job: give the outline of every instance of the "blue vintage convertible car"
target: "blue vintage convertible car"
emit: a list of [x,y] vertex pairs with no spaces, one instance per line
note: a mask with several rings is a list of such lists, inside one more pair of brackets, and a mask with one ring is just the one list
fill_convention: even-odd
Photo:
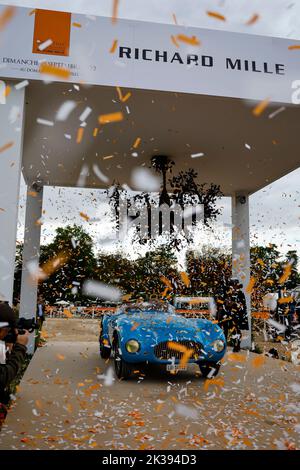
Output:
[[[211,321],[203,319],[187,318],[175,313],[174,309],[170,304],[161,302],[124,305],[113,314],[105,314],[101,322],[101,331],[99,339],[101,357],[107,359],[113,353],[117,378],[127,379],[138,363],[149,363],[166,364],[166,369],[170,371],[178,371],[186,368],[186,363],[198,363],[203,376],[211,378],[219,372],[220,362],[225,353],[226,343],[222,329]],[[187,351],[188,361],[184,360],[183,355]]]

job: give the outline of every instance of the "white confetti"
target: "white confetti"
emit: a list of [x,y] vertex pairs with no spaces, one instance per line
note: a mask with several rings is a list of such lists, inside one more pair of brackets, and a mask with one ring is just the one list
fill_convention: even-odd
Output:
[[93,167],[92,167],[95,174],[101,182],[107,183],[109,182],[109,178],[105,175],[104,174],[100,169],[97,164],[93,164]]
[[191,154],[191,158],[198,158],[204,156],[204,153],[200,152],[200,153]]
[[175,408],[177,414],[178,414],[187,418],[197,419],[199,416],[198,411],[195,409],[191,407],[185,406],[187,405],[177,404]]
[[47,126],[54,126],[54,122],[52,121],[46,120],[41,118],[37,118],[37,123],[40,124]]
[[106,284],[96,281],[92,280],[88,280],[84,282],[83,287],[83,291],[84,295],[94,297],[98,297],[107,300],[116,301],[120,300],[122,294],[120,290],[118,288],[106,285]]
[[80,121],[84,122],[90,114],[92,111],[93,110],[89,107],[86,107],[84,111],[82,113],[79,118]]
[[38,46],[38,49],[42,51],[49,47],[52,43],[53,45],[53,41],[50,39],[47,40]]
[[279,113],[283,112],[286,108],[282,106],[283,107],[281,107],[275,111],[273,113],[269,114],[268,118],[271,119],[278,115]]
[[152,192],[159,191],[161,184],[160,178],[155,175],[151,172],[151,170],[144,168],[135,168],[132,173],[131,178],[132,185],[138,190],[143,191],[147,191]]
[[100,380],[104,380],[104,385],[107,386],[112,386],[115,379],[113,369],[112,367],[109,367],[106,372],[107,373],[99,375],[96,377]]
[[64,121],[69,117],[70,113],[74,110],[76,106],[76,102],[72,100],[67,100],[61,105],[57,112],[56,117],[55,119],[58,121]]
[[15,89],[18,90],[19,90],[29,85],[29,81],[28,80],[24,80],[20,82],[15,85]]

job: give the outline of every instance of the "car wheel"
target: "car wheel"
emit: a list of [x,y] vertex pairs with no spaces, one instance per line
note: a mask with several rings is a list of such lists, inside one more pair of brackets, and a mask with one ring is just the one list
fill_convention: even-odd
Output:
[[215,377],[218,373],[220,369],[220,363],[200,363],[199,366],[201,372],[204,377],[210,378]]
[[102,333],[103,329],[102,322],[101,320],[101,330],[99,338],[100,348],[100,354],[101,358],[106,359],[110,358],[111,352],[111,348],[110,346],[106,346],[105,343],[107,340],[103,337]]
[[132,369],[131,365],[124,361],[119,352],[119,342],[117,338],[115,338],[114,341],[114,356],[115,372],[118,379],[122,379],[125,380],[129,378],[132,372]]

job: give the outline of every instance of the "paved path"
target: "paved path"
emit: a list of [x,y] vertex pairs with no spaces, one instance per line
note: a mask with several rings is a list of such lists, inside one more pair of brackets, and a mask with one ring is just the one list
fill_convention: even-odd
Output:
[[[153,366],[139,371],[134,379],[119,382],[114,376],[112,360],[105,362],[99,358],[97,342],[93,340],[98,332],[96,323],[90,330],[93,341],[74,341],[73,335],[61,334],[49,339],[48,344],[37,351],[21,382],[15,406],[10,412],[0,436],[0,449],[197,449],[271,449],[300,447],[299,401],[300,395],[299,369],[292,364],[268,358],[262,364],[263,356],[244,352],[239,356],[227,355],[220,374],[215,381],[209,382],[199,376],[197,368],[193,366],[179,376],[166,375],[164,370]],[[67,326],[69,333],[75,325],[71,320]]]

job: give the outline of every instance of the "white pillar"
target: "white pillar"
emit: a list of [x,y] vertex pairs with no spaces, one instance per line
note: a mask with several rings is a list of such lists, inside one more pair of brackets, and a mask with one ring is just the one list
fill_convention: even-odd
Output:
[[247,294],[245,290],[249,284],[250,278],[250,245],[249,222],[249,198],[247,194],[239,193],[232,196],[232,265],[232,276],[238,278],[243,285],[243,289],[245,294],[246,300],[249,327],[249,331],[244,331],[241,347],[251,349],[251,295]]
[[[38,285],[37,278],[33,277],[31,272],[36,273],[39,265],[40,245],[41,222],[43,197],[43,186],[33,185],[33,187],[28,187],[27,196],[25,221],[24,240],[23,253],[20,302],[20,317],[24,317],[30,319],[36,317],[37,297],[37,289]],[[31,335],[31,338],[28,347],[29,354],[34,353],[34,335]]]
[[[22,161],[24,122],[24,105],[25,89],[16,90],[13,83],[0,81],[0,180],[0,300],[7,300],[12,306],[16,244],[18,213],[19,193]],[[7,91],[3,94],[4,89]]]

